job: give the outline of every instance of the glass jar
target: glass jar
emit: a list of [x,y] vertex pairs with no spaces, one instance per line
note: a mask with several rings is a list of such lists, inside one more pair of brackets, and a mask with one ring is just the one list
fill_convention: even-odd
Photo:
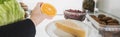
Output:
[[82,6],[84,11],[87,10],[91,12],[94,12],[95,5],[95,1],[93,0],[84,0],[83,3],[83,5]]

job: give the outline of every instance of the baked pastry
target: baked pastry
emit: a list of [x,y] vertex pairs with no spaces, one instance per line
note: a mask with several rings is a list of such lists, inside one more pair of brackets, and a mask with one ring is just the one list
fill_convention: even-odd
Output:
[[103,21],[98,22],[103,25],[106,25],[107,23]]
[[109,17],[103,17],[102,20],[103,21],[111,20],[113,18]]
[[74,23],[69,20],[64,20],[62,21],[57,21],[55,24],[57,28],[62,30],[75,36],[76,37],[86,37],[85,33],[86,35],[86,33],[84,29],[78,26]]
[[99,14],[98,17],[94,15],[89,15],[99,23],[102,25],[119,25],[119,21],[110,17],[107,16],[103,14]]
[[93,18],[98,18],[94,15],[89,15]]
[[99,17],[98,19],[95,15],[94,15],[89,15],[98,22],[100,23]]
[[107,23],[120,23],[115,19],[111,19],[113,20],[108,20]]
[[102,18],[107,16],[103,14],[99,14],[98,17],[98,18]]
[[108,23],[108,25],[120,25],[117,23]]

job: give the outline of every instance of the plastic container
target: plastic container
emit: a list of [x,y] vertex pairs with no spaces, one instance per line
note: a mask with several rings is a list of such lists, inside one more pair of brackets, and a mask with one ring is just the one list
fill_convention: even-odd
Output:
[[84,21],[86,17],[86,13],[79,10],[75,10],[69,9],[70,10],[65,10],[64,13],[64,17],[67,19],[73,19],[81,21]]
[[[102,12],[97,12],[99,13],[91,14],[87,14],[86,16],[91,23],[92,23],[95,28],[99,30],[99,32],[102,36],[103,37],[120,37],[120,18],[117,17],[111,14]],[[100,24],[100,23],[90,16],[91,15],[99,16],[97,15],[102,14],[103,14],[107,16],[108,17],[110,17],[117,20],[118,22],[119,20],[119,25],[107,25],[109,24],[104,25]]]
[[99,32],[102,36],[103,37],[120,37],[120,30],[116,31],[110,31],[107,29],[108,30],[104,29],[100,29],[102,30],[99,30]]

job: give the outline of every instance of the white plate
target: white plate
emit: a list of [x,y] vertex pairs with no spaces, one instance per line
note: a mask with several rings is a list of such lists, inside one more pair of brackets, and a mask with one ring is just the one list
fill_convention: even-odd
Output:
[[[46,31],[49,36],[52,37],[74,37],[74,36],[70,34],[59,29],[55,26],[55,21],[54,21],[50,23],[46,26]],[[87,25],[82,22],[75,20],[70,20],[79,26],[85,29],[86,33],[86,37],[100,37],[97,30],[93,29]],[[56,20],[59,21],[64,21],[62,20]]]

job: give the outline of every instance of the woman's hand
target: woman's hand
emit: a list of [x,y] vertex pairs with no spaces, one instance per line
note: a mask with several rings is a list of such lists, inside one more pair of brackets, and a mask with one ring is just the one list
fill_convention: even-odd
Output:
[[20,2],[21,7],[25,10],[23,11],[27,11],[28,10],[28,6],[22,2]]
[[44,20],[45,18],[49,19],[53,18],[42,13],[41,12],[40,7],[41,9],[42,2],[38,2],[40,3],[37,3],[36,7],[32,10],[31,17],[30,18],[34,23],[36,26]]
[[[39,23],[41,23],[45,18],[49,19],[51,19],[53,18],[44,14],[42,14],[40,9],[42,4],[42,2],[38,2],[34,9],[32,11],[30,19],[32,20],[36,27]],[[21,7],[25,10],[23,11],[27,11],[28,10],[28,6],[26,5],[22,2],[20,2]],[[26,15],[27,15],[27,14],[26,13]]]
[[[28,11],[28,6],[22,2],[20,2],[21,7],[25,10],[24,11]],[[25,12],[25,18],[28,17],[28,14]]]

